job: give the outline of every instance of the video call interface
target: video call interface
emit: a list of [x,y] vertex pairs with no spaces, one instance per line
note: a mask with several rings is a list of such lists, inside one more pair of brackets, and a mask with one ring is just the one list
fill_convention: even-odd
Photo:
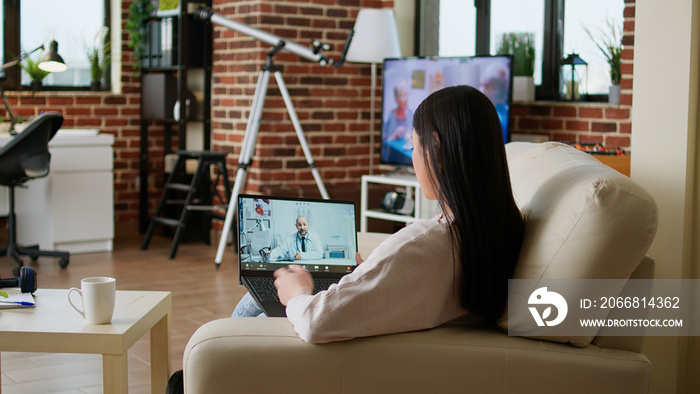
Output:
[[329,201],[304,201],[293,199],[268,198],[259,196],[239,196],[238,219],[239,241],[239,257],[242,270],[272,271],[293,264],[298,264],[313,273],[341,273],[350,272],[356,266],[355,257],[357,248],[355,208],[353,202]]

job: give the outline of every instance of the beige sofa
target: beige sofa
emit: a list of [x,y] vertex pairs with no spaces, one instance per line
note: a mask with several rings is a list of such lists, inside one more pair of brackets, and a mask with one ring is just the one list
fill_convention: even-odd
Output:
[[[643,393],[648,391],[652,365],[640,351],[643,337],[597,337],[595,332],[587,337],[525,338],[507,335],[508,320],[504,316],[498,329],[448,324],[431,330],[358,339],[314,346],[300,340],[287,320],[282,318],[221,319],[203,325],[189,340],[183,359],[186,393],[438,393],[461,392],[496,393]],[[514,277],[531,279],[566,278],[653,278],[653,261],[645,255],[655,233],[657,221],[655,204],[650,196],[630,179],[603,165],[593,157],[562,144],[509,143],[507,149],[515,197],[527,219],[526,236]],[[358,234],[361,252],[366,256],[386,235]]]

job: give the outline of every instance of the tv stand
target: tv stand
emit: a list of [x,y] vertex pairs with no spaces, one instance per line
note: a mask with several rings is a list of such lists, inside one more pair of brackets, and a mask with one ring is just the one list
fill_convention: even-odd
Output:
[[[423,196],[421,188],[415,175],[410,173],[398,174],[391,173],[382,175],[363,175],[361,179],[361,231],[366,233],[368,224],[368,218],[373,218],[398,222],[402,222],[407,225],[417,221],[430,218],[439,212],[439,208],[435,202],[427,201]],[[379,208],[379,202],[376,203],[377,208],[370,209],[368,200],[369,196],[369,183],[399,186],[405,187],[405,192],[411,195],[414,201],[414,207],[413,214],[408,215],[404,214],[390,213]]]

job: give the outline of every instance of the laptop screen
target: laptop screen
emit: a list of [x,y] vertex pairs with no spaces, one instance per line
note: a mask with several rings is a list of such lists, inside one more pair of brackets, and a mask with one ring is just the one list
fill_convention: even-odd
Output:
[[239,246],[238,253],[240,271],[272,271],[290,264],[299,264],[312,273],[344,274],[352,271],[356,267],[355,256],[357,248],[355,202],[349,201],[290,198],[239,194],[238,199],[238,216]]

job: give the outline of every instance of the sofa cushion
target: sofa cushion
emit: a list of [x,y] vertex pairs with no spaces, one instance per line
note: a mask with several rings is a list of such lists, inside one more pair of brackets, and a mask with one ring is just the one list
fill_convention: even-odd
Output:
[[468,392],[491,393],[644,393],[648,391],[652,368],[649,360],[641,354],[592,346],[582,349],[555,343],[548,343],[507,336],[496,330],[452,324],[446,324],[430,330],[362,338],[319,345],[306,343],[298,337],[287,318],[226,318],[209,322],[200,327],[188,341],[183,358],[186,393],[278,393],[282,392],[315,393],[461,393]]
[[[526,220],[526,229],[522,248],[514,273],[514,279],[627,279],[644,257],[654,237],[657,225],[657,211],[653,198],[631,179],[602,164],[594,157],[568,145],[551,142],[539,144],[512,141],[506,147],[514,197]],[[589,345],[597,330],[585,337],[538,337],[544,339],[584,346]],[[498,324],[505,329],[516,324],[505,315]]]

